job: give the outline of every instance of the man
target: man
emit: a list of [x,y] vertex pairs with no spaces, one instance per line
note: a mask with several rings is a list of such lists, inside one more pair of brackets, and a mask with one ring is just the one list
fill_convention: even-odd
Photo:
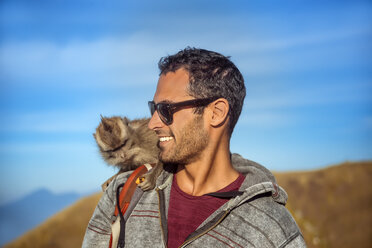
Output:
[[[159,159],[165,164],[165,169],[158,179],[155,190],[144,192],[131,211],[125,218],[125,246],[130,247],[288,247],[306,247],[301,233],[291,215],[284,206],[288,197],[283,189],[276,185],[275,179],[267,169],[251,161],[246,160],[238,155],[231,155],[229,147],[230,138],[241,111],[245,95],[244,81],[240,72],[228,58],[220,54],[202,49],[187,48],[174,55],[163,58],[159,61],[160,76],[154,98],[149,104],[152,117],[148,126],[156,132],[159,138],[158,145],[160,149]],[[82,247],[108,247],[115,203],[116,186],[127,179],[130,173],[123,173],[112,182],[100,201],[89,224]]]

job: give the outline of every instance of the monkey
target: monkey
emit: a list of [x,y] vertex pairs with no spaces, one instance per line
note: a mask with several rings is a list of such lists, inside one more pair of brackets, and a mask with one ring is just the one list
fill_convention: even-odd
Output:
[[157,178],[163,169],[163,164],[158,160],[159,150],[157,144],[158,138],[155,132],[147,127],[148,123],[150,119],[146,118],[132,120],[132,121],[125,117],[120,117],[116,116],[108,118],[101,116],[101,121],[94,134],[93,135],[95,139],[102,157],[106,163],[117,167],[120,169],[118,173],[106,181],[102,186],[102,190],[105,191],[111,181],[119,174],[126,171],[133,170],[146,163],[153,165],[153,168],[143,176],[141,181],[138,186],[143,190],[146,191],[153,189]]

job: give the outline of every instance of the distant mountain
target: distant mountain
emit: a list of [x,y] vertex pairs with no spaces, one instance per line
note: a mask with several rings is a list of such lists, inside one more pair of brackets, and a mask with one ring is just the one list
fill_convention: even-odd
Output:
[[0,206],[0,246],[14,239],[43,222],[49,217],[71,204],[81,197],[79,194],[74,193],[54,194],[46,189],[42,189],[35,191],[19,200]]
[[[293,215],[301,230],[307,244],[308,248],[372,248],[372,189],[369,185],[372,180],[372,161],[368,162],[349,162],[319,170],[281,173],[274,173],[280,185],[287,191],[289,198],[287,206]],[[55,215],[42,224],[11,243],[7,244],[4,248],[47,248],[51,247],[56,248],[66,247],[70,248],[81,247],[84,234],[89,220],[101,195],[96,194],[91,196],[82,198],[78,202]]]
[[23,248],[60,248],[69,247],[67,248],[81,247],[84,234],[89,220],[92,215],[95,208],[102,193],[98,193],[78,200],[75,204],[68,207],[50,218],[42,224],[26,233],[19,238],[9,244],[5,245],[4,248],[16,247]]

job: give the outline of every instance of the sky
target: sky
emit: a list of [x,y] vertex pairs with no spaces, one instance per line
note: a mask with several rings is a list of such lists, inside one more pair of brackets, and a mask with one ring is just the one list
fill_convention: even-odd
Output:
[[92,0],[1,0],[0,8],[0,204],[12,201],[40,188],[46,188],[56,193],[73,191],[84,194],[97,191],[102,183],[117,171],[106,165],[101,158],[92,135],[100,120],[100,115],[107,116],[119,115],[131,118],[150,117],[146,102],[152,99],[158,78],[157,63],[161,57],[173,54],[188,46],[213,50],[230,57],[244,75],[247,92],[242,113],[231,139],[231,151],[262,164],[275,171],[311,170],[347,161],[371,160],[372,154],[372,1],[321,1],[285,0],[279,1],[216,0],[212,1],[202,0],[175,1],[117,0],[104,1]]

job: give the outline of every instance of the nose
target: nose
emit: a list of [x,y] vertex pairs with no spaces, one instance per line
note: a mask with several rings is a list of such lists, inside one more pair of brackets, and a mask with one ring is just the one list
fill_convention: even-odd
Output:
[[158,128],[160,128],[164,126],[164,124],[161,120],[157,111],[155,111],[150,120],[148,124],[148,128],[154,130]]

